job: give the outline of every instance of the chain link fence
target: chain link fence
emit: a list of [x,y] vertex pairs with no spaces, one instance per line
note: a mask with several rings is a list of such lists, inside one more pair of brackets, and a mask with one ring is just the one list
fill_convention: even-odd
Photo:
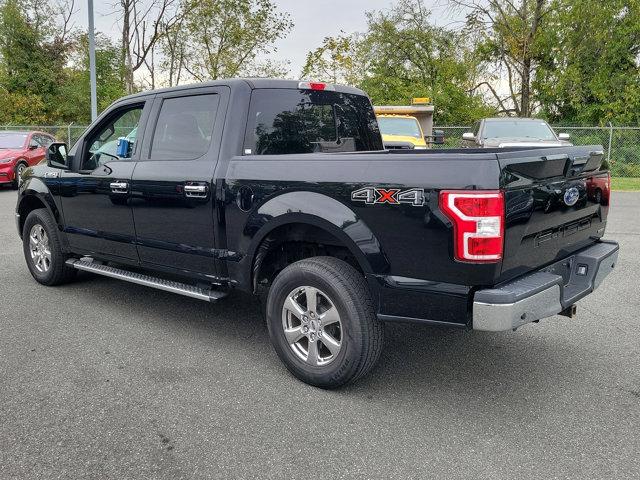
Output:
[[58,141],[67,143],[69,145],[73,145],[87,128],[87,125],[80,125],[70,124],[68,125],[49,125],[45,126],[41,125],[0,125],[0,131],[5,131],[9,130],[18,131],[37,131],[50,134],[55,137]]
[[[570,135],[570,141],[576,145],[602,145],[605,150],[605,156],[609,161],[612,177],[640,177],[640,127],[619,127],[615,126],[601,127],[554,126],[555,133],[566,133]],[[471,127],[463,126],[435,126],[436,129],[444,130],[445,140],[444,148],[460,148],[463,133],[471,131]]]
[[[576,145],[588,145],[595,144],[604,146],[607,160],[609,160],[612,176],[619,177],[640,177],[640,127],[620,127],[616,126],[600,127],[555,126],[554,130],[558,133],[569,133],[570,141]],[[73,145],[86,129],[86,125],[69,124],[71,125],[44,126],[22,125],[0,126],[0,130],[18,130],[25,131],[36,130],[50,134],[60,141]],[[445,137],[443,148],[455,148],[460,147],[463,133],[470,131],[471,127],[465,126],[437,126],[436,128],[444,131]]]

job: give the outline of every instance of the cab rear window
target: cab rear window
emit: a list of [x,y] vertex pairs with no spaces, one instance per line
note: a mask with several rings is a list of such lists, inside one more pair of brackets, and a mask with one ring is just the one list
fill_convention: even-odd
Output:
[[342,152],[380,150],[383,148],[379,130],[369,99],[365,96],[348,94],[330,91],[315,91],[284,89],[255,89],[252,94],[244,150],[245,154],[268,155],[322,152]]

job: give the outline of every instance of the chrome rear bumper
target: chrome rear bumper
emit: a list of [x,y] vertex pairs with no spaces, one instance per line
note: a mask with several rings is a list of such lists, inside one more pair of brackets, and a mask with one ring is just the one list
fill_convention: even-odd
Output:
[[613,270],[617,261],[619,247],[616,242],[601,241],[547,267],[496,287],[477,291],[474,296],[473,309],[473,330],[502,331],[517,329],[521,325],[558,314],[599,287],[604,278]]

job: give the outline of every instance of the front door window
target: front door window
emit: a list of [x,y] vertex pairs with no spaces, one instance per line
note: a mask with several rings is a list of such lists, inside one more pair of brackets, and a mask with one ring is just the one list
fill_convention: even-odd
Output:
[[89,147],[82,162],[81,170],[88,171],[92,171],[106,163],[128,159],[132,157],[135,152],[138,126],[143,110],[143,105],[138,105],[117,112],[114,117],[89,137],[88,142]]

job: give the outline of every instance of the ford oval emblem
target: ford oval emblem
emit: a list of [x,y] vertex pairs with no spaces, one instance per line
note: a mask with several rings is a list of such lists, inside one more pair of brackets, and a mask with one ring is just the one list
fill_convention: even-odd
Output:
[[576,187],[572,187],[572,188],[567,189],[564,194],[564,203],[568,206],[572,206],[576,204],[579,198],[579,191]]

